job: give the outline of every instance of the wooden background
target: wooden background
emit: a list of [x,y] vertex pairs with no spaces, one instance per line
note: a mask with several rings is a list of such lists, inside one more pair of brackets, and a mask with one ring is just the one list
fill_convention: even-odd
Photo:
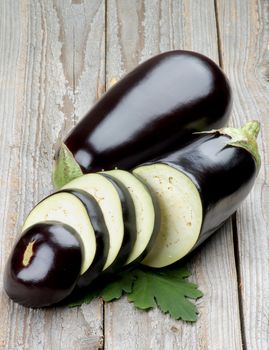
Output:
[[[14,350],[27,349],[40,350],[60,349],[155,350],[183,350],[210,349],[214,350],[269,349],[269,231],[269,4],[267,0],[76,0],[0,0],[0,253],[0,349]],[[173,320],[157,311],[139,312],[124,300],[106,305],[100,300],[75,309],[61,308],[44,311],[24,308],[9,301],[2,288],[2,277],[4,265],[25,216],[32,206],[52,191],[51,178],[52,160],[57,140],[68,132],[113,82],[150,56],[171,49],[190,49],[206,54],[222,66],[230,79],[234,94],[234,103],[231,124],[237,126],[255,117],[262,122],[262,131],[259,138],[262,166],[255,187],[234,218],[199,250],[189,264],[193,277],[206,295],[196,303],[200,312],[198,322],[192,325]]]

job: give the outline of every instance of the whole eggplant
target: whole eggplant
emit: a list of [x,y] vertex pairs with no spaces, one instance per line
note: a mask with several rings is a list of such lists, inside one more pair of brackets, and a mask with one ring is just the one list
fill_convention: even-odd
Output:
[[[81,173],[85,173],[111,169],[117,167],[126,170],[162,154],[171,149],[177,149],[179,145],[185,142],[187,138],[192,132],[206,130],[224,126],[227,122],[231,106],[231,92],[229,83],[223,72],[212,60],[198,53],[187,51],[176,50],[160,54],[142,63],[111,88],[105,94],[70,133],[56,154],[56,159],[54,173],[54,184],[57,189]],[[65,179],[65,174],[69,174],[69,178]]]

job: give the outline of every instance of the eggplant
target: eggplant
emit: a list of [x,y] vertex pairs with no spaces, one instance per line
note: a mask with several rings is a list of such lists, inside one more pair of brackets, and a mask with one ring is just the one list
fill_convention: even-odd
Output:
[[[22,234],[9,257],[4,276],[4,287],[11,299],[25,306],[39,307],[52,305],[66,298],[73,292],[89,286],[93,279],[111,272],[116,272],[143,259],[142,264],[156,268],[167,266],[185,257],[209,237],[234,213],[250,191],[260,168],[260,158],[256,140],[260,126],[256,120],[245,124],[241,129],[229,128],[195,133],[192,137],[192,141],[181,148],[137,167],[133,171],[133,175],[125,171],[116,170],[94,174],[88,174],[73,180],[59,191],[44,199],[30,212],[24,224]],[[137,232],[143,227],[143,234]]]
[[158,205],[157,199],[152,195],[147,187],[133,175],[127,171],[117,169],[101,173],[108,175],[115,180],[118,180],[121,184],[127,188],[133,201],[135,210],[137,234],[136,240],[132,250],[125,264],[129,267],[141,261],[148,253],[153,245],[159,231],[160,223],[160,211]]
[[63,192],[67,189],[80,189],[93,196],[97,201],[102,211],[109,234],[109,249],[107,258],[104,266],[103,271],[107,273],[112,273],[117,271],[123,266],[132,250],[135,243],[137,233],[136,226],[135,208],[131,197],[127,190],[124,186],[107,176],[99,174],[87,174],[73,180],[63,187],[62,188]]
[[260,126],[258,122],[254,121],[248,123],[241,129],[228,128],[195,134],[193,142],[178,150],[136,168],[133,172],[136,176],[147,184],[151,190],[158,197],[161,213],[161,227],[154,245],[142,263],[152,267],[163,267],[171,264],[181,259],[201,244],[219,228],[235,211],[251,190],[260,167],[260,158],[256,141]]
[[26,229],[20,237],[15,245],[6,265],[4,276],[4,288],[9,297],[16,302],[22,305],[34,308],[48,306],[52,305],[66,298],[74,289],[80,273],[82,261],[82,243],[80,237],[73,228],[65,224],[53,221],[36,224]]
[[157,55],[141,64],[112,87],[95,105],[70,133],[56,154],[55,159],[53,179],[55,187],[59,188],[82,173],[110,170],[116,167],[123,169],[130,169],[139,164],[172,150],[178,149],[179,145],[185,142],[190,134],[195,131],[207,130],[223,126],[227,123],[231,106],[231,90],[227,79],[222,71],[212,60],[198,53],[187,51],[176,50]]

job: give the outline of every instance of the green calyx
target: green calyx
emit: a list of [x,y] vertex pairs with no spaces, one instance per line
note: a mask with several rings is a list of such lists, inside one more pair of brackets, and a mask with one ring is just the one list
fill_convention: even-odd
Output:
[[247,123],[241,128],[223,128],[215,130],[212,130],[208,132],[201,132],[201,134],[220,133],[218,134],[230,136],[229,142],[227,142],[227,145],[242,148],[248,151],[253,157],[258,167],[260,167],[261,159],[260,161],[260,156],[256,139],[259,133],[260,129],[260,122],[254,120]]
[[59,189],[72,180],[78,177],[83,175],[83,173],[79,165],[72,154],[64,143],[60,147],[59,151],[58,156],[54,163],[53,176],[52,175],[53,180],[53,184],[56,190],[58,190]]
[[256,139],[259,133],[260,128],[260,124],[259,122],[254,120],[247,123],[241,128],[238,129],[234,128],[224,128],[223,130],[223,134],[225,134],[231,137],[231,139],[228,144],[235,147],[239,147],[244,149],[248,151],[253,157],[258,167],[260,167],[261,159],[260,161],[260,156]]

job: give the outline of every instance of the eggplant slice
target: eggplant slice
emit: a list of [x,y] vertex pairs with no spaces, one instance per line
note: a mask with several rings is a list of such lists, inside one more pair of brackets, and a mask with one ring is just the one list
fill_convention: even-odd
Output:
[[[90,221],[94,231],[96,240],[96,251],[94,259],[92,263],[88,269],[81,275],[76,285],[81,288],[89,286],[93,280],[99,276],[103,269],[108,256],[109,244],[109,235],[108,230],[106,226],[103,214],[95,198],[88,193],[82,190],[74,189],[66,189],[60,193],[70,193],[78,198],[82,202],[84,206],[87,211]],[[85,251],[89,248],[85,245],[84,249]]]
[[89,268],[93,262],[96,252],[96,240],[94,231],[86,209],[81,200],[72,194],[60,192],[48,196],[34,207],[27,217],[23,226],[22,231],[24,231],[32,225],[50,221],[56,221],[70,226],[78,233],[83,243],[83,247],[87,247],[83,253],[83,259],[81,269],[81,274],[84,274]]
[[47,221],[33,225],[25,230],[16,243],[7,262],[4,275],[4,288],[9,297],[16,302],[22,305],[34,308],[48,306],[50,306],[61,301],[68,296],[75,288],[81,270],[83,246],[79,235],[73,228],[60,222],[52,221]]
[[160,229],[155,242],[151,250],[142,263],[149,266],[157,268],[169,265],[177,261],[186,255],[192,248],[198,239],[202,223],[202,218],[203,212],[201,199],[198,191],[193,182],[184,174],[170,166],[165,164],[153,164],[139,167],[133,171],[135,175],[148,185],[152,192],[156,194],[159,202],[161,217],[161,222]]
[[109,238],[110,244],[107,259],[103,271],[110,272],[114,272],[123,266],[129,255],[133,247],[136,236],[135,213],[134,207],[131,198],[127,198],[128,195],[116,182],[109,178],[100,174],[87,174],[73,180],[63,187],[62,190],[69,189],[80,189],[85,191],[94,197],[97,201],[102,211],[109,234]]
[[135,176],[127,171],[115,169],[104,173],[119,181],[127,188],[134,203],[136,220],[137,236],[134,246],[125,264],[127,265],[140,262],[147,254],[153,245],[158,233],[160,224],[159,215],[159,209],[157,199],[153,197],[147,187]]

